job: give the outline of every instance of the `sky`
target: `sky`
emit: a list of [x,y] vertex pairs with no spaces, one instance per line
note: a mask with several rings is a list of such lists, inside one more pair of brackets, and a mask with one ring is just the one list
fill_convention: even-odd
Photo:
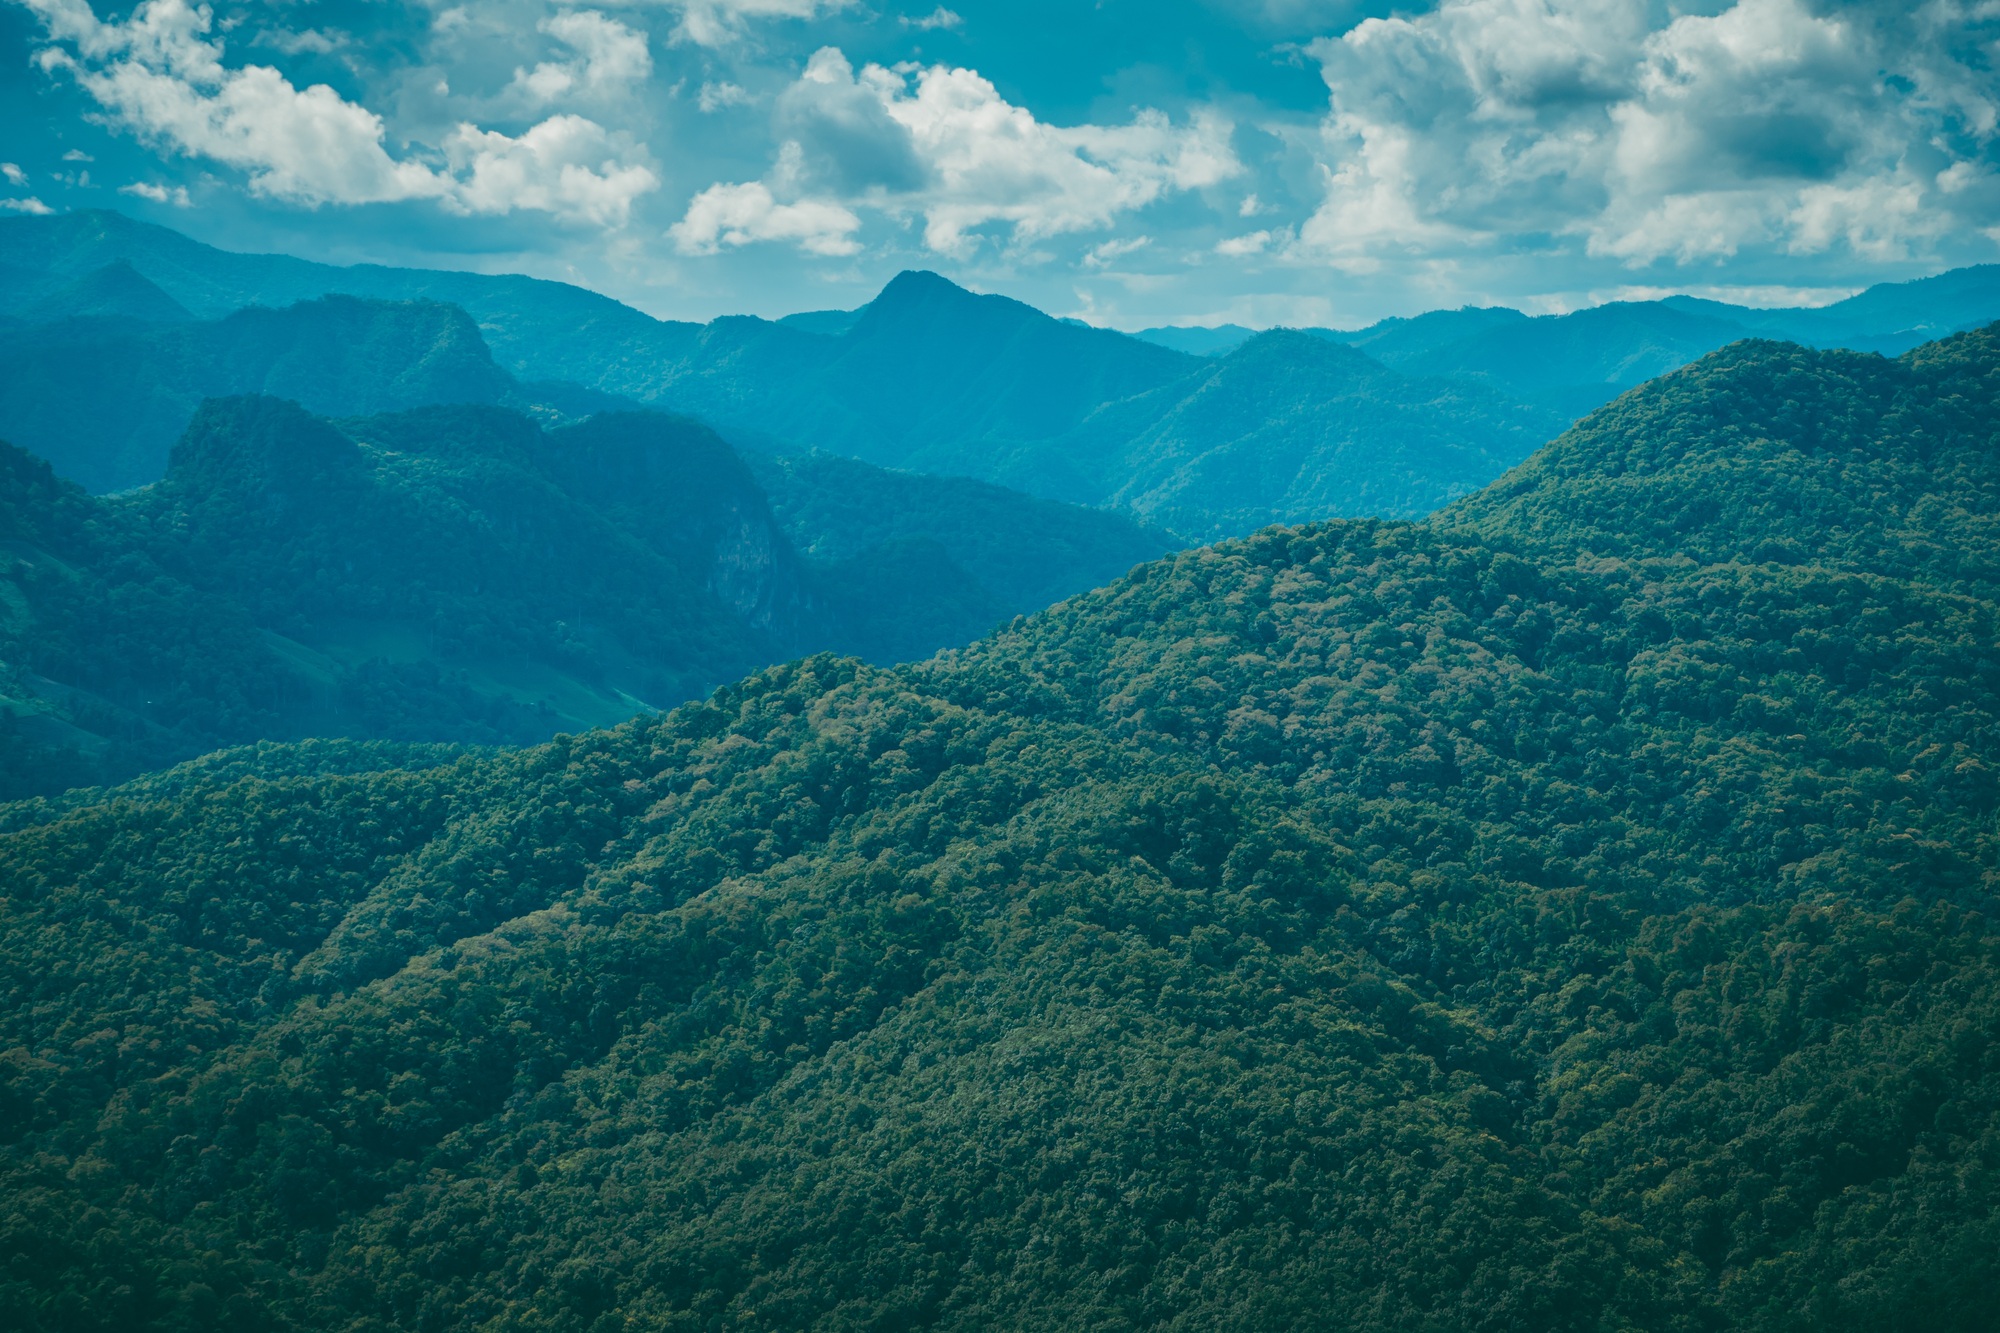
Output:
[[1826,303],[1868,285],[2000,258],[2000,0],[1454,0],[1405,6],[1363,0],[441,0],[0,0],[0,211],[113,207],[231,249],[529,274],[577,282],[669,318],[855,307],[902,268],[931,268],[965,285],[1112,327],[1230,323],[1348,326],[1439,307],[1501,303],[1540,313],[1680,291],[1757,305]]

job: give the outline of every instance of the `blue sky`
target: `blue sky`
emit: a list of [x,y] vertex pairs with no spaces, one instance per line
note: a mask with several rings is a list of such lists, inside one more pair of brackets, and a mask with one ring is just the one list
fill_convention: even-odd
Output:
[[906,0],[327,0],[0,1],[0,209],[117,207],[231,248],[529,273],[581,282],[660,314],[691,318],[857,305],[902,267],[931,267],[966,284],[1122,328],[1162,323],[1341,324],[1473,301],[1545,310],[1676,289],[1761,304],[1826,300],[1874,282],[2000,259],[2000,5],[1988,0],[1455,0],[1407,7],[1356,0]]

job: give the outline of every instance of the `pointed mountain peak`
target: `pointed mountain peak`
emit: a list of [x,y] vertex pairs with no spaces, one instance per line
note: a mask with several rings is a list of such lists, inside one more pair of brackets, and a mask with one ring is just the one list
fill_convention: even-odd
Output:
[[89,273],[35,302],[26,313],[31,320],[44,322],[83,317],[128,318],[162,323],[187,321],[194,318],[188,310],[124,259],[118,259]]
[[292,510],[326,493],[330,484],[361,469],[361,452],[351,439],[291,401],[272,397],[250,395],[204,400],[172,453],[167,483],[199,497],[225,493],[260,493],[273,513]]
[[909,270],[896,275],[870,304],[862,309],[852,331],[860,333],[917,325],[928,325],[940,320],[987,325],[999,323],[1012,327],[1031,322],[1044,322],[1054,327],[1059,322],[1035,308],[1006,297],[974,293],[931,271]]

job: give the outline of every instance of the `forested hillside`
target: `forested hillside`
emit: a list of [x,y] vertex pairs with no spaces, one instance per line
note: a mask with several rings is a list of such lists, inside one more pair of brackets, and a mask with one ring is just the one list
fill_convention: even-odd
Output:
[[[772,661],[829,646],[884,662],[925,656],[1120,573],[1171,544],[1127,521],[971,484],[889,476],[863,464],[759,461],[773,478],[812,473],[811,484],[779,486],[790,515],[782,524],[742,459],[706,427],[657,414],[603,413],[554,430],[500,407],[440,406],[331,423],[279,399],[244,397],[203,404],[159,483],[121,496],[89,498],[21,451],[0,445],[0,792],[10,798],[128,774],[228,744],[311,735],[522,743],[675,704]],[[1000,525],[1046,540],[1049,564],[998,553]]]
[[2000,942],[1993,919],[2000,728],[2000,622],[1991,587],[2000,504],[2000,330],[1882,358],[1756,343],[1708,358],[1600,411],[1496,486],[1423,523],[1330,522],[1181,553],[931,663],[883,670],[828,656],[767,670],[667,715],[502,754],[284,745],[226,755],[110,793],[11,807],[0,840],[1,1303],[25,1329],[978,1329],[1951,1330],[1989,1329],[2000,1265]]

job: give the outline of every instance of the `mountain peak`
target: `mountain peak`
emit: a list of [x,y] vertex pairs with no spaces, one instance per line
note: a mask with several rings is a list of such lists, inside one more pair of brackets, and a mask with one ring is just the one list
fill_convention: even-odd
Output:
[[35,302],[25,313],[34,322],[53,322],[64,319],[94,317],[128,318],[156,323],[174,323],[192,320],[191,312],[122,257],[100,267]]

